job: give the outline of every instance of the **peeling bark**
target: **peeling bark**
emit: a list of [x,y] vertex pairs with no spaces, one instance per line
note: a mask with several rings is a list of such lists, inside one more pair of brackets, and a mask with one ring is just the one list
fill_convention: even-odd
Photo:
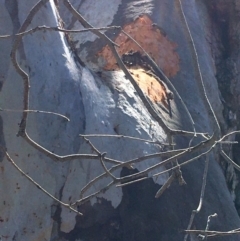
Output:
[[[0,145],[7,148],[8,153],[21,168],[53,196],[67,204],[83,198],[75,207],[84,216],[79,216],[47,196],[15,170],[2,152],[0,156],[0,188],[1,192],[0,209],[0,237],[4,240],[87,240],[131,241],[160,240],[183,240],[192,210],[197,208],[201,189],[204,166],[204,157],[180,168],[187,185],[180,186],[175,180],[157,200],[155,196],[160,187],[164,185],[173,171],[159,176],[152,176],[177,165],[175,162],[153,169],[141,177],[143,181],[126,186],[105,188],[111,182],[140,172],[163,161],[164,157],[157,157],[113,170],[110,175],[100,178],[92,185],[86,186],[90,181],[121,162],[154,153],[163,152],[170,148],[166,146],[169,136],[144,105],[135,88],[122,72],[105,40],[96,36],[90,31],[78,34],[46,30],[25,35],[18,49],[18,60],[22,69],[28,74],[30,81],[30,109],[59,113],[70,119],[70,123],[59,116],[40,113],[28,113],[27,132],[32,139],[53,154],[47,156],[20,137],[16,137],[22,116],[24,89],[23,82],[11,63],[10,54],[14,38],[0,39],[1,52],[0,59],[0,99],[2,111],[0,121]],[[195,123],[196,131],[212,134],[214,130],[213,118],[204,101],[201,86],[198,82],[195,60],[184,23],[182,19],[178,1],[173,0],[151,1],[85,1],[71,1],[79,12],[95,27],[108,27],[112,25],[117,27],[100,31],[120,46],[116,48],[121,58],[128,53],[137,52],[142,60],[131,64],[127,69],[155,110],[169,128],[192,132],[192,124],[183,106],[182,101],[186,104]],[[239,16],[240,6],[237,0],[232,0],[227,3],[223,1],[183,1],[183,7],[194,41],[207,94],[220,124],[223,135],[233,130],[240,129],[239,121]],[[206,190],[202,209],[195,217],[192,229],[205,230],[208,216],[217,213],[218,217],[211,220],[210,229],[224,231],[240,228],[239,209],[239,192],[238,175],[231,166],[219,157],[219,153],[215,151],[209,155],[210,159]],[[29,28],[44,25],[69,29],[85,29],[73,16],[61,1],[51,1],[41,8],[31,22]],[[37,1],[12,1],[0,2],[0,13],[3,21],[0,25],[0,35],[16,34],[29,12]],[[169,102],[167,95],[166,83],[146,68],[146,54],[126,35],[122,33],[120,27],[134,38],[142,46],[170,80],[182,98],[175,97]],[[76,159],[62,162],[51,159],[55,155],[84,154],[95,155],[95,159]],[[177,148],[188,148],[190,137],[184,136],[175,136],[174,141]],[[226,145],[225,150],[239,165],[238,144],[232,148]],[[88,137],[91,141],[85,141],[78,134],[108,134],[108,137]],[[239,240],[238,234],[222,238],[218,237],[211,240]],[[122,138],[128,136],[159,142],[158,145],[149,142]],[[178,159],[180,164],[196,155],[192,154]],[[193,139],[192,146],[202,141],[202,136]],[[86,197],[102,189],[103,191],[89,199]],[[197,240],[197,236],[193,233],[189,240]],[[113,140],[112,135],[121,135]],[[227,139],[233,142],[234,136]]]

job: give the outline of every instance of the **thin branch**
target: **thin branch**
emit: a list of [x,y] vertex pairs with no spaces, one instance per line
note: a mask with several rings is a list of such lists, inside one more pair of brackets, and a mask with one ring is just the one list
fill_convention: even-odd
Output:
[[44,26],[38,26],[34,28],[21,32],[18,33],[13,35],[0,35],[0,39],[11,38],[18,36],[23,36],[34,33],[34,32],[41,31],[55,31],[67,33],[81,33],[90,31],[95,30],[101,31],[104,30],[117,29],[121,29],[121,27],[119,26],[100,27],[98,28],[89,28],[78,30],[71,30],[65,29],[58,27],[51,27],[43,25]]
[[[142,181],[149,178],[156,177],[162,175],[166,173],[169,173],[170,171],[174,171],[178,169],[180,165],[180,167],[181,167],[194,161],[200,158],[201,157],[202,157],[212,151],[212,148],[209,149],[209,150],[197,156],[179,164],[179,166],[173,166],[173,167],[158,173],[154,174],[151,176],[146,176],[142,178],[137,179],[133,181],[125,182],[126,183],[116,185],[116,187],[121,187],[129,185],[137,182]],[[172,159],[168,159],[164,161],[171,162],[172,160]],[[131,177],[130,175],[129,177]]]
[[233,167],[237,169],[239,172],[240,170],[240,166],[235,163],[223,150],[220,150],[220,154],[224,159],[225,160],[230,164],[234,166]]
[[[110,138],[127,139],[141,141],[148,143],[156,144],[158,145],[169,146],[169,144],[167,143],[162,143],[158,141],[153,141],[145,139],[129,136],[119,135],[102,134],[85,134],[83,135],[81,134],[78,136],[83,137],[91,137],[95,138],[102,137]],[[171,144],[174,145],[175,145],[175,143]]]
[[202,88],[199,89],[202,90],[203,96],[204,97],[203,100],[206,101],[206,106],[210,111],[213,117],[215,122],[214,131],[217,136],[217,138],[220,138],[220,126],[214,111],[207,95],[207,94],[204,82],[203,80],[200,66],[197,52],[193,38],[187,21],[183,8],[181,0],[178,0],[182,17],[186,27],[189,38],[191,45],[192,50],[194,59],[195,60],[194,62],[195,68],[197,72],[197,79]]
[[[225,160],[226,161],[239,171],[240,171],[240,166],[235,163],[223,150],[224,149],[220,149],[220,154]],[[240,132],[240,131],[235,131],[231,132],[225,135],[218,141],[216,142],[221,144],[225,138],[226,138],[231,135],[235,134],[239,134]]]
[[78,204],[82,204],[88,201],[94,197],[96,197],[98,194],[106,192],[107,190],[115,184],[115,181],[111,181],[110,183],[103,188],[102,188],[94,193],[91,194],[78,200],[77,200],[73,203],[70,205],[74,206]]
[[86,21],[77,11],[68,0],[63,0],[64,4],[72,14],[83,26],[84,27],[88,29],[99,37],[104,39],[109,43],[110,43],[114,46],[120,47],[119,46],[104,34],[97,30]]
[[171,174],[171,175],[161,188],[158,190],[155,196],[155,198],[159,198],[167,188],[169,188],[171,184],[174,180],[175,179],[174,174]]
[[92,144],[90,140],[85,137],[84,138],[84,139],[91,147],[98,155],[100,160],[100,162],[105,172],[108,176],[112,177],[113,180],[116,181],[119,179],[117,178],[112,174],[111,173],[107,168],[105,165],[104,160],[106,154],[107,154],[106,152],[102,153]]
[[[163,161],[162,162],[155,165],[144,170],[144,171],[121,178],[120,181],[124,181],[125,182],[116,186],[119,187],[127,185],[128,185],[132,183],[144,180],[148,177],[144,176],[150,171],[163,165],[165,165],[170,162],[175,158],[179,158],[189,153],[193,153],[198,152],[204,148],[208,148],[209,146],[213,146],[207,152],[202,155],[206,154],[212,150],[214,143],[214,136],[212,136],[209,140],[201,142],[195,146],[190,148],[173,151],[164,152],[160,153],[152,154],[144,156],[116,165],[109,169],[109,171],[113,171],[125,165],[135,164],[136,163],[144,160],[162,156],[170,156],[174,155],[174,156]],[[81,197],[94,183],[107,176],[105,172],[96,177],[83,187],[81,191]],[[157,174],[152,175],[157,176],[176,169],[179,167],[174,167],[172,168]],[[193,161],[202,156],[200,155],[196,156],[198,157],[193,158],[186,162],[181,164],[181,166]],[[129,180],[135,179],[138,178],[137,180],[131,181]]]
[[8,109],[4,109],[0,108],[0,111],[13,112],[26,112],[39,113],[50,114],[58,116],[63,118],[68,121],[69,121],[71,120],[67,117],[61,114],[54,112],[45,111],[37,110],[20,110]]
[[[128,185],[154,177],[167,173],[170,171],[173,171],[177,169],[178,167],[179,166],[175,166],[162,172],[155,174],[151,176],[146,176],[139,178],[135,176],[133,178],[133,175],[126,176],[120,179],[119,181],[125,181],[127,182],[123,183],[116,185],[116,187],[122,187]],[[104,173],[90,181],[81,191],[81,198],[83,194],[83,193],[87,191],[90,187],[94,183],[105,176],[106,176],[106,173]],[[210,152],[211,152],[214,147],[212,146],[209,150],[195,157],[180,164],[180,166],[182,166],[188,164],[193,161],[198,159],[201,157],[202,157]],[[102,191],[99,191],[94,194],[92,194],[89,196],[87,197],[89,198],[88,200],[93,197],[100,193]],[[83,199],[83,198],[79,200],[75,202],[75,204],[82,201]],[[127,181],[132,179],[134,178],[138,178],[138,179],[131,181]],[[117,183],[113,181],[111,184],[112,185],[116,184]],[[127,178],[127,180],[122,180],[125,178]],[[168,162],[172,160],[167,160]],[[104,188],[101,190],[105,190]]]
[[51,194],[47,191],[35,181],[27,174],[15,163],[6,150],[1,145],[0,148],[5,154],[7,159],[16,169],[18,171],[32,183],[39,189],[48,196],[61,205],[69,209],[79,215],[83,215],[83,214],[79,212],[70,206],[70,205],[63,202],[58,199]]
[[[23,106],[24,111],[29,109],[29,91],[30,87],[29,78],[28,74],[21,68],[17,60],[16,52],[20,43],[22,39],[22,35],[16,37],[14,41],[11,53],[11,58],[13,65],[15,68],[18,74],[22,77],[24,84]],[[19,33],[24,32],[30,24],[33,18],[36,14],[41,8],[45,4],[50,0],[40,0],[30,11],[27,17],[20,28]],[[20,136],[24,136],[25,134],[26,127],[27,121],[27,112],[23,112],[22,117],[21,123],[18,135]]]
[[106,154],[107,153],[102,153],[101,152],[100,157],[101,164],[107,175],[111,177],[115,182],[119,181],[119,178],[116,178],[107,168],[104,162],[104,158]]
[[[26,133],[27,138],[25,140],[32,146],[37,150],[44,154],[48,157],[52,159],[54,161],[61,161],[61,162],[74,160],[75,159],[90,159],[92,160],[99,159],[99,157],[98,155],[88,154],[73,154],[62,156],[56,154],[51,152],[45,148],[41,146],[30,138]],[[118,164],[124,164],[124,162],[119,161],[109,158],[105,158],[105,160],[111,163]]]
[[[180,153],[179,152],[180,156],[183,156],[184,156],[184,153],[191,153],[199,152],[201,149],[210,147],[209,148],[208,150],[200,154],[195,157],[188,160],[178,165],[181,166],[186,165],[202,157],[203,157],[212,151],[218,143],[218,141],[214,142],[214,136],[212,136],[209,140],[205,141],[204,141],[193,147],[191,147],[187,149],[182,149]],[[145,175],[149,172],[149,168],[139,173],[127,176],[124,177],[118,180],[118,182],[125,182],[120,184],[116,185],[116,187],[121,187],[135,183],[144,180],[164,174],[170,172],[168,171],[173,171],[179,168],[180,167],[176,166],[151,176],[142,176]],[[108,174],[104,173],[91,180],[85,187],[82,188],[80,196],[81,196],[81,199],[76,201],[74,204],[81,203],[86,201],[92,198],[100,193],[105,191],[104,187],[100,190],[88,196],[83,198],[83,194],[96,182],[100,180],[102,178],[108,176],[106,175]],[[159,166],[164,165],[170,162],[175,158],[180,157],[176,155],[171,158],[168,159],[161,162]],[[109,171],[113,171],[123,165],[124,164],[119,164],[109,169]],[[134,163],[139,159],[146,159],[142,157],[127,162],[128,164],[133,163]],[[164,153],[158,153],[158,155],[162,154],[166,155],[170,155],[170,152],[166,152]],[[114,181],[112,181],[109,185],[111,186],[115,184],[118,184]],[[227,136],[235,133],[230,133],[220,139],[224,139]],[[207,167],[205,164],[205,175],[207,172]],[[130,181],[130,180],[138,178],[137,180]],[[176,153],[181,150],[175,150]],[[150,156],[152,155],[147,155]]]
[[[205,231],[206,232],[208,231],[210,226],[211,218],[216,217],[217,217],[217,213],[215,213],[213,214],[208,216],[207,222],[206,226]],[[206,240],[208,239],[208,235],[207,237],[206,233],[204,235],[200,234],[198,236],[199,239],[207,241]]]
[[[200,197],[199,204],[197,209],[192,211],[192,212],[189,223],[187,229],[191,229],[191,228],[195,215],[201,211],[199,210],[201,210],[204,197],[206,184],[206,180],[208,171],[209,161],[209,155],[206,155],[205,166],[204,171],[202,184]],[[187,241],[188,235],[187,233],[184,238],[184,241]]]
[[[174,173],[173,177],[177,178],[179,183],[179,185],[185,185],[186,183],[182,175],[182,172],[178,162],[178,161],[177,157],[176,159],[172,161],[173,166],[179,167],[174,171]],[[172,135],[168,135],[169,144],[173,143],[173,137]],[[173,150],[174,150],[174,146],[170,146],[170,149]]]
[[224,232],[218,231],[213,231],[197,230],[184,230],[184,232],[191,234],[197,234],[195,235],[199,234],[206,235],[208,237],[224,236],[226,236],[236,234],[240,234],[240,228],[238,229],[236,229]]

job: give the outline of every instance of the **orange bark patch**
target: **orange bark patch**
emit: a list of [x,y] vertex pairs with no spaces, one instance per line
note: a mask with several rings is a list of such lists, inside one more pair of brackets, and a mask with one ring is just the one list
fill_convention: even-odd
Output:
[[[157,27],[152,25],[153,24],[151,20],[148,16],[144,15],[136,19],[135,21],[124,26],[123,29],[126,32],[140,44],[155,61],[168,77],[175,76],[179,69],[179,56],[175,51],[177,44],[171,41],[165,36],[161,32]],[[144,55],[143,51],[128,37],[121,32],[114,41],[120,46],[117,50],[120,56],[130,51],[136,52],[137,51]],[[105,46],[98,54],[98,57],[102,57],[106,61],[106,65],[104,67],[105,70],[114,70],[118,69],[115,59],[109,47]]]
[[163,103],[165,106],[167,105],[165,89],[165,87],[160,84],[157,79],[147,73],[143,69],[139,68],[140,69],[131,69],[129,70],[131,74],[139,86],[142,90],[150,99],[152,101],[156,103],[159,102]]

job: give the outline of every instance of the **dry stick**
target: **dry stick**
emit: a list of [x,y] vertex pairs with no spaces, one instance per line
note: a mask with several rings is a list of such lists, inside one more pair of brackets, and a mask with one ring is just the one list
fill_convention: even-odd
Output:
[[13,112],[25,112],[40,113],[49,114],[56,115],[63,118],[68,121],[69,121],[71,120],[67,117],[61,114],[53,112],[46,111],[34,110],[20,110],[8,109],[4,109],[0,108],[0,111]]
[[90,29],[91,33],[92,32],[101,38],[105,39],[109,43],[110,43],[114,46],[119,46],[104,34],[97,30],[86,21],[76,10],[71,4],[68,0],[63,0],[64,4],[76,19],[78,19],[78,21],[82,24],[84,28]]
[[205,231],[209,231],[209,229],[211,218],[216,217],[217,217],[217,213],[215,213],[213,214],[208,216],[207,223],[205,230]]
[[119,178],[116,178],[107,168],[104,162],[104,158],[106,154],[106,153],[107,152],[103,153],[100,154],[100,158],[101,164],[107,175],[110,176],[113,180],[117,182],[118,180],[119,182]]
[[[138,182],[140,180],[144,180],[149,178],[156,177],[163,174],[168,173],[170,171],[174,171],[178,169],[179,168],[178,166],[174,166],[174,167],[168,169],[164,171],[154,174],[150,177],[145,177],[141,179],[139,179],[129,182],[122,184],[117,185],[117,187],[121,187],[123,186],[130,185],[130,184]],[[201,153],[201,154],[190,159],[186,161],[181,163],[179,166],[183,166],[192,162],[204,156],[210,152],[211,152],[214,147],[210,147],[206,152]],[[171,159],[166,159],[168,160],[164,160],[169,162],[170,160]]]
[[[158,141],[153,141],[145,139],[129,136],[119,135],[103,134],[83,134],[85,135],[80,134],[79,136],[84,137],[94,137],[96,138],[100,137],[115,138],[122,139],[120,138],[127,139],[141,141],[148,143],[156,144],[158,145],[169,146],[169,144],[167,143],[162,143]],[[175,143],[174,143],[171,145],[175,145]]]
[[[130,184],[136,182],[147,179],[149,177],[144,176],[143,178],[142,176],[147,174],[151,170],[166,164],[170,162],[176,158],[179,158],[189,153],[193,153],[207,147],[212,146],[211,148],[213,148],[214,144],[213,142],[213,138],[210,139],[199,144],[194,147],[189,147],[191,148],[186,149],[174,156],[165,160],[162,162],[142,171],[138,173],[126,176],[120,179],[119,181],[123,181],[126,183],[117,185],[117,187],[125,186]],[[81,191],[81,196],[82,198],[84,192],[85,192],[96,182],[107,175],[104,173],[91,180]],[[173,170],[177,169],[179,167],[174,167],[167,170],[157,174],[153,175],[154,176],[160,175]],[[186,162],[181,164],[181,166],[190,163],[190,162],[195,160],[200,157],[202,156],[200,155]],[[129,161],[125,163],[131,164],[143,159],[143,157],[139,158]],[[113,167],[109,169],[109,171],[113,171],[122,166],[122,164],[114,166]],[[129,182],[129,180],[136,179],[134,178],[139,178],[139,179]],[[165,153],[158,153],[158,157],[162,154],[167,154]],[[170,154],[169,151],[168,154]],[[204,153],[205,154],[209,152]],[[148,157],[150,156],[149,154]]]
[[[27,132],[26,134],[27,138],[25,140],[32,146],[39,151],[43,153],[54,161],[61,161],[61,162],[74,160],[75,159],[88,159],[95,160],[99,159],[99,157],[98,155],[88,154],[73,154],[62,156],[60,156],[56,154],[51,152],[38,144],[28,137]],[[105,158],[105,160],[111,163],[116,164],[123,164],[124,166],[124,162],[123,162],[109,158]]]
[[173,172],[170,177],[168,179],[163,185],[157,192],[155,196],[155,198],[159,198],[167,188],[169,188],[171,184],[174,180],[175,178]]
[[[190,163],[191,162],[196,160],[212,151],[218,143],[223,141],[228,136],[233,134],[240,133],[240,131],[236,131],[229,133],[222,137],[219,141],[215,142],[213,136],[209,139],[211,140],[204,141],[200,143],[193,147],[191,147],[187,149],[175,150],[174,153],[177,154],[181,154],[181,156],[185,155],[188,153],[194,154],[192,153],[198,152],[205,148],[209,148],[210,146],[210,149],[203,153],[185,162],[180,164],[180,166],[182,166]],[[75,202],[74,204],[85,202],[102,192],[107,190],[109,188],[104,188],[84,198],[83,199],[83,195],[94,183],[107,176],[107,175],[108,174],[104,173],[96,177],[83,187],[80,195],[81,199]],[[129,161],[122,164],[116,165],[109,169],[109,171],[113,171],[123,166],[123,165],[136,163],[147,159],[164,156],[169,156],[173,155],[173,151],[167,152],[157,153],[140,157],[140,158],[133,159]],[[147,179],[148,177],[143,177],[133,181],[130,181],[126,183],[117,185],[117,187],[121,187],[124,186],[140,181]],[[161,175],[170,171],[173,171],[179,167],[174,167],[159,173],[155,174],[151,177],[149,177],[150,178],[155,177]],[[175,155],[172,159],[168,159],[163,161],[159,166],[164,165],[172,161],[175,157],[180,157]],[[115,183],[115,182],[111,182],[109,187],[117,183]],[[132,176],[130,176],[129,181],[131,177]],[[240,168],[239,165],[238,168]],[[129,180],[124,180],[127,181]]]
[[0,148],[5,154],[7,158],[7,159],[17,170],[18,171],[32,183],[43,192],[48,196],[61,205],[65,207],[78,214],[79,215],[83,215],[83,214],[79,212],[70,206],[70,205],[63,202],[58,199],[51,194],[47,191],[35,181],[20,168],[13,160],[10,156],[6,149],[1,146],[0,147]]
[[[189,153],[195,153],[197,150],[198,152],[203,148],[209,148],[206,152],[202,153],[197,156],[186,161],[180,164],[180,166],[186,165],[202,157],[203,157],[212,151],[218,143],[222,142],[226,137],[233,134],[240,133],[240,131],[236,131],[229,133],[224,136],[218,141],[214,143],[214,140],[212,135],[211,141],[206,141],[199,144],[193,148],[191,146],[189,149]],[[81,191],[81,199],[76,201],[73,205],[75,205],[78,203],[82,203],[87,201],[91,199],[91,198],[108,189],[113,185],[116,184],[114,181],[110,183],[107,187],[100,190],[86,197],[82,198],[84,192],[88,190],[92,184],[107,175],[104,173],[90,181]],[[159,173],[155,174],[152,176],[140,178],[136,180],[122,184],[117,185],[117,187],[120,187],[132,184],[133,183],[144,180],[148,178],[156,177],[163,174],[167,173],[167,172],[176,170],[179,166],[176,166],[169,169]],[[164,161],[160,164],[166,164],[173,160],[169,159]],[[170,153],[171,152],[166,152],[164,153],[158,153],[158,155],[160,154],[169,155]],[[128,163],[133,163],[137,161],[137,159],[135,159]],[[115,170],[116,166],[115,167],[111,167],[113,168],[108,170],[112,171]],[[166,184],[165,189],[167,188],[167,184],[165,183],[164,185]],[[142,157],[138,158],[141,159]],[[175,158],[175,157],[176,156],[172,157]],[[239,165],[238,168],[240,168]],[[206,169],[206,164],[205,167]]]
[[181,15],[185,24],[191,45],[192,53],[193,55],[195,68],[197,72],[197,78],[198,82],[201,86],[200,90],[202,90],[203,94],[203,99],[206,103],[206,106],[210,111],[214,118],[215,123],[214,128],[214,132],[217,138],[220,138],[220,126],[214,111],[212,107],[206,92],[205,84],[204,84],[203,80],[200,66],[197,52],[193,38],[187,21],[185,14],[183,9],[181,0],[178,0],[180,7],[180,9]]
[[[186,184],[186,183],[182,175],[182,172],[177,159],[176,159],[172,162],[173,164],[173,166],[177,166],[179,168],[177,168],[175,172],[174,170],[174,177],[178,179],[179,185],[183,185]],[[169,140],[169,144],[173,143],[173,136],[171,135],[170,134],[168,138]],[[174,146],[170,146],[170,147],[173,151],[174,147]]]
[[[106,173],[99,176],[94,179],[89,183],[81,190],[81,194],[80,196],[81,198],[71,205],[73,205],[82,204],[88,201],[92,198],[103,192],[107,191],[107,190],[117,182],[113,181],[105,187],[98,191],[87,196],[83,198],[83,193],[87,191],[90,187],[94,183],[105,176],[106,174]],[[152,176],[140,178],[136,180],[121,184],[115,186],[117,187],[121,187],[133,184],[134,183],[145,180],[152,177],[166,173],[170,172],[168,171],[173,171],[177,169],[179,167],[177,166],[176,166],[157,174],[155,174]],[[180,164],[180,166],[182,166],[188,164],[193,161],[205,155],[211,151],[212,151],[212,148],[210,148],[207,152],[203,153],[200,155],[187,161]],[[163,185],[165,185],[165,189],[161,191],[163,191],[168,187],[167,182]],[[169,160],[169,162],[171,161],[173,160]],[[158,192],[156,195],[159,194]],[[131,176],[128,177],[131,178]],[[160,189],[159,192],[161,192]],[[161,196],[161,193],[160,194]]]
[[[17,59],[16,52],[20,43],[22,39],[22,35],[16,37],[14,41],[11,53],[11,58],[13,65],[15,68],[18,74],[22,77],[24,84],[23,109],[28,111],[29,107],[29,91],[30,87],[29,78],[28,74],[19,66]],[[30,11],[27,17],[24,22],[20,28],[19,32],[24,32],[27,28],[35,15],[45,3],[46,3],[50,0],[40,0]],[[22,117],[22,118],[19,130],[19,136],[24,136],[26,127],[27,119],[27,112],[23,112]]]
[[[195,61],[194,62],[195,69],[197,72],[197,78],[198,82],[201,87],[200,90],[202,91],[206,108],[210,110],[210,112],[212,115],[215,122],[214,127],[213,125],[214,134],[219,140],[220,136],[220,126],[218,122],[217,118],[209,100],[207,95],[205,85],[203,81],[201,70],[200,66],[197,52],[193,38],[187,21],[183,8],[181,0],[178,0],[180,8],[181,15],[185,24],[190,42],[191,44],[192,54]],[[198,210],[193,210],[191,217],[189,222],[188,229],[190,229],[196,212],[197,211],[199,212],[200,210],[196,209]],[[187,233],[184,238],[184,241],[186,241],[188,236],[187,237]],[[221,146],[221,142],[220,145],[220,150],[222,150]],[[201,192],[201,195],[203,195],[204,196],[204,192],[203,194]],[[205,191],[205,188],[202,190]],[[199,206],[200,208],[201,210],[201,206]],[[200,196],[200,201],[201,199],[201,197]]]
[[99,31],[103,30],[116,29],[121,29],[121,27],[119,26],[100,27],[98,28],[90,28],[78,30],[73,30],[65,29],[57,27],[51,27],[43,25],[44,26],[38,26],[34,28],[27,30],[23,32],[20,32],[16,34],[12,35],[0,35],[0,39],[9,38],[13,37],[26,35],[39,31],[44,31],[46,30],[51,31],[55,31],[67,33],[79,33],[86,32],[90,31],[94,29]]
[[[239,172],[240,170],[240,166],[235,163],[223,150],[220,150],[220,153],[228,163],[234,166],[232,167],[235,167]],[[240,131],[235,131],[231,132],[225,135],[218,141],[217,142],[217,143],[224,144],[223,140],[227,137],[231,135],[240,133]]]
[[[75,205],[79,203],[83,203],[86,202],[100,193],[105,191],[109,189],[112,185],[117,184],[115,183],[117,182],[113,181],[110,183],[104,188],[94,193],[89,195],[86,197],[82,198],[82,194],[83,189],[82,188],[81,195],[81,199],[78,200],[74,203],[71,205]],[[170,171],[173,171],[177,169],[179,167],[177,166],[176,166],[169,169],[159,173],[155,174],[152,176],[146,177],[146,176],[133,181],[129,181],[129,182],[117,185],[115,186],[117,187],[121,187],[135,183],[150,178],[161,175]],[[211,152],[215,145],[214,145],[210,147],[210,149],[203,153],[193,158],[182,163],[181,164],[180,166],[182,166],[190,163]],[[102,178],[102,177],[107,174],[102,174],[91,181],[92,183],[97,181],[98,179]],[[84,192],[85,191],[89,188],[88,184],[83,188],[85,188]],[[130,180],[132,176],[129,176],[129,180]],[[173,161],[169,159],[168,162]]]
[[[194,133],[194,138],[196,135],[195,124],[191,115],[185,103],[176,89],[172,83],[169,79],[160,68],[147,52],[132,36],[131,38],[131,35],[127,33],[123,30],[121,30],[124,34],[134,42],[144,53],[147,57],[151,63],[153,67],[155,72],[159,74],[161,79],[169,86],[171,86],[171,88],[174,92],[174,94],[178,97],[184,108],[187,113],[188,116],[192,125],[192,126]],[[157,81],[161,84],[160,80],[157,77]]]
[[[178,180],[180,185],[186,184],[185,180],[183,179],[181,170],[177,159],[176,159],[172,161],[172,165],[175,167],[178,167],[171,175],[166,182],[157,192],[155,196],[155,198],[159,198],[167,188],[169,188],[171,184],[174,180],[176,177]],[[172,135],[168,135],[169,144],[172,151],[174,148],[174,147],[170,145],[173,143],[173,139]]]
[[[212,138],[207,142],[205,141],[193,147],[188,148],[184,150],[184,151],[169,158],[148,168],[143,171],[141,171],[135,174],[133,174],[130,176],[128,176],[121,178],[121,181],[126,181],[130,178],[132,179],[137,177],[142,176],[151,171],[163,165],[165,165],[170,162],[187,154],[193,152],[194,149],[196,152],[196,149],[200,150],[200,149],[204,148],[204,149],[210,146],[215,146],[215,144],[213,142],[213,138]],[[171,169],[174,170],[178,168],[178,166],[174,167]]]
[[[15,68],[18,74],[22,77],[24,84],[23,108],[23,109],[28,111],[29,107],[29,92],[30,86],[29,77],[27,73],[20,67],[18,62],[17,59],[16,52],[20,43],[22,39],[22,35],[20,35],[15,38],[12,49],[11,54],[11,58],[13,65]],[[27,134],[26,132],[26,128],[28,112],[23,111],[22,118],[21,122],[19,126],[19,130],[17,136],[20,136],[24,138],[29,144],[47,155],[52,157],[56,160],[57,157],[54,154],[42,147],[31,139]],[[39,11],[42,6],[48,2],[48,0],[40,0],[30,11],[27,17],[20,28],[19,32],[25,32],[27,28],[31,22],[36,13]]]
[[183,230],[186,232],[190,234],[192,233],[193,234],[197,234],[195,235],[199,234],[206,235],[209,237],[224,236],[236,234],[240,234],[240,229],[237,229],[229,231],[225,232],[217,231],[213,231],[197,230]]
[[[208,171],[209,161],[209,155],[210,154],[206,155],[205,165],[203,177],[201,192],[200,197],[198,208],[196,210],[192,210],[192,212],[189,223],[187,229],[190,229],[192,225],[195,215],[201,211],[203,201],[205,192],[206,182],[207,175]],[[184,238],[184,241],[187,241],[188,235],[188,233],[187,233]]]
[[[229,133],[224,136],[218,141],[214,143],[213,135],[210,139],[211,140],[204,141],[194,147],[187,149],[175,150],[174,152],[176,154],[181,154],[181,156],[185,155],[185,154],[190,153],[192,154],[196,152],[201,150],[202,148],[206,148],[211,147],[207,151],[203,153],[180,164],[180,166],[186,165],[200,158],[209,153],[214,149],[216,145],[224,140],[227,136],[232,135],[238,133],[240,133],[240,131],[236,131]],[[171,156],[173,153],[172,151],[168,152],[165,152],[148,155],[137,158],[116,166],[114,166],[108,171],[113,171],[120,167],[127,164],[131,164],[146,160],[147,159],[159,157],[164,156]],[[116,185],[117,187],[121,187],[135,183],[143,180],[161,175],[167,173],[167,172],[176,170],[179,167],[177,166],[174,167],[169,169],[155,174],[151,177],[146,177],[140,178],[136,180],[127,182],[122,184]],[[100,180],[102,178],[106,176],[106,173],[103,173],[92,180],[84,187],[82,188],[80,197],[82,198],[76,202],[82,202],[83,198],[82,199],[84,192],[85,192],[96,182]],[[173,160],[172,159],[168,159],[164,161],[158,166],[165,165]],[[101,191],[98,192],[89,196],[91,198],[100,193]],[[164,188],[163,192],[167,187],[167,183],[166,182],[166,187],[164,183]],[[240,168],[236,163],[235,165],[240,169]],[[174,155],[173,159],[176,157]],[[112,185],[114,184],[116,183],[112,183]],[[185,151],[187,150],[187,153]]]
[[[68,29],[72,29],[73,28],[76,21],[76,20],[72,15],[72,18],[70,24],[68,25]],[[76,8],[77,11],[79,11],[80,7],[81,7],[85,0],[81,0],[81,1],[77,7]]]
[[[83,198],[82,198],[71,204],[73,206],[80,204],[82,204],[88,201],[99,194],[102,193],[106,192],[107,190],[115,184],[115,181],[113,181],[108,184],[108,185],[101,189],[97,191],[96,192],[89,195]],[[81,194],[80,195],[81,197]]]
[[112,177],[113,180],[116,181],[119,179],[117,178],[112,174],[111,173],[107,168],[104,162],[105,155],[107,154],[106,152],[102,153],[92,144],[90,140],[85,137],[84,136],[84,140],[85,140],[87,144],[89,144],[94,151],[98,154],[101,164],[105,172],[108,176]]
[[[207,222],[205,230],[205,232],[209,231],[209,229],[211,218],[216,217],[217,217],[217,213],[215,213],[213,214],[208,216]],[[208,239],[208,235],[205,233],[204,235],[200,234],[198,236],[199,239],[203,240],[207,240]]]
[[222,150],[220,150],[220,153],[223,158],[231,165],[233,165],[233,167],[237,169],[239,172],[240,170],[239,164],[238,166],[236,163]]

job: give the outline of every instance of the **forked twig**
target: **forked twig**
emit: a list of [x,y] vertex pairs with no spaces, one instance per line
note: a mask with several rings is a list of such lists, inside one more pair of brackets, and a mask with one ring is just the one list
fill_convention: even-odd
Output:
[[100,162],[105,172],[108,176],[112,177],[113,180],[116,181],[119,179],[115,177],[107,168],[104,162],[105,155],[107,154],[106,152],[102,153],[92,144],[90,140],[85,137],[84,138],[84,139],[91,147],[98,155],[100,160]]

